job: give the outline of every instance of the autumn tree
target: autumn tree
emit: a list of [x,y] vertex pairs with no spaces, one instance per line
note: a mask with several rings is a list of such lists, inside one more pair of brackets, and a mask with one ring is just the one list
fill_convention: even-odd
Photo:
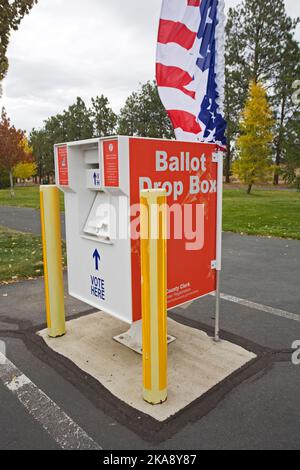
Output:
[[37,164],[34,162],[19,162],[13,169],[13,175],[14,177],[24,181],[36,175],[37,169]]
[[24,146],[24,142],[25,136],[23,131],[19,130],[12,126],[10,120],[7,115],[3,108],[2,112],[0,124],[0,168],[8,172],[10,178],[11,196],[14,197],[14,189],[13,170],[15,166],[19,163],[28,161],[30,157],[27,152],[26,148]]
[[33,160],[33,149],[30,145],[28,140],[25,136],[20,144],[21,148],[25,151],[26,161],[23,161],[16,164],[13,169],[13,176],[18,179],[25,180],[30,178],[36,175],[37,167],[36,163]]
[[0,5],[0,82],[3,80],[7,72],[8,68],[7,50],[10,38],[11,32],[17,30],[22,20],[26,14],[28,14],[31,9],[37,2],[37,0],[1,0]]
[[20,145],[23,149],[26,155],[28,155],[29,159],[32,155],[32,152],[33,150],[26,136],[24,134],[24,137]]
[[254,183],[265,181],[268,177],[273,168],[272,153],[273,131],[274,121],[270,105],[269,105],[266,91],[260,83],[255,83],[253,80],[250,85],[249,94],[243,113],[242,119],[240,123],[240,135],[237,141],[237,146],[238,158],[233,164],[233,172],[240,180],[248,186],[247,193],[250,194]]

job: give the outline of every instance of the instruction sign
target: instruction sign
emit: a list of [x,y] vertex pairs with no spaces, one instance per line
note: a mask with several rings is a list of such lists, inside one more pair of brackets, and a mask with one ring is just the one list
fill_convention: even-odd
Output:
[[103,143],[103,154],[104,176],[104,186],[108,188],[119,188],[119,161],[118,140],[108,140]]
[[69,177],[68,158],[68,154],[67,147],[65,144],[64,146],[60,146],[57,148],[58,160],[59,183],[62,186],[68,186],[69,184]]

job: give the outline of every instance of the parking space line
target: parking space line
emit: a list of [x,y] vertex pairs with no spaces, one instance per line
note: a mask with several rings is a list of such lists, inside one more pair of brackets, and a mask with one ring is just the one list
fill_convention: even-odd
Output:
[[300,313],[299,315],[279,309],[268,306],[243,299],[230,295],[222,293],[221,295],[221,299],[231,302],[239,304],[249,308],[271,314],[275,316],[295,321],[300,322]]
[[101,450],[103,449],[55,403],[12,363],[0,352],[0,379],[7,388],[19,401],[27,410],[32,417],[41,424],[44,429],[56,442],[62,449],[69,450]]

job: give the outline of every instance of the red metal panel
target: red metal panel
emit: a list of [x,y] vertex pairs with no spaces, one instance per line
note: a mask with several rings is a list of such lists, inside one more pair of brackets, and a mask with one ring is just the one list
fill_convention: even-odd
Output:
[[[182,237],[178,236],[181,231],[179,226],[174,225],[175,216],[171,216],[169,220],[168,261],[168,309],[216,291],[216,271],[212,268],[211,264],[216,258],[217,182],[217,164],[212,161],[212,155],[216,150],[216,146],[212,144],[188,143],[173,141],[130,138],[130,188],[131,206],[139,203],[140,189],[148,189],[165,185],[169,193],[168,200],[168,206],[174,209],[174,214],[179,209],[188,222],[182,226]],[[132,276],[133,322],[141,319],[141,297],[140,240],[132,238],[131,244],[132,250]],[[132,215],[132,236],[136,221],[136,214]],[[195,240],[191,240],[192,231],[196,231]]]

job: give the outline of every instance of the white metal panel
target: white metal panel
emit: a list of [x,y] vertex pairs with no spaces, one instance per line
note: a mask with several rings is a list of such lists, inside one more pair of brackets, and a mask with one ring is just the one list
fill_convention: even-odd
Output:
[[[110,243],[105,243],[96,236],[85,234],[84,230],[96,197],[101,197],[101,194],[87,188],[86,172],[91,169],[87,164],[85,157],[85,143],[75,143],[68,146],[69,158],[69,170],[71,175],[73,193],[63,189],[65,193],[67,254],[68,258],[68,271],[69,291],[72,296],[79,299],[96,308],[114,316],[128,323],[132,323],[131,288],[131,245],[129,236],[119,239],[115,232],[120,228],[125,234],[128,230],[129,220],[129,197],[122,192],[109,194],[110,201],[118,222],[117,228],[112,221],[112,234]],[[124,168],[126,173],[121,175],[124,182],[124,187],[129,187],[128,176],[128,154],[122,155],[122,145],[119,153],[122,160],[121,174]],[[99,144],[99,138],[91,144]]]

